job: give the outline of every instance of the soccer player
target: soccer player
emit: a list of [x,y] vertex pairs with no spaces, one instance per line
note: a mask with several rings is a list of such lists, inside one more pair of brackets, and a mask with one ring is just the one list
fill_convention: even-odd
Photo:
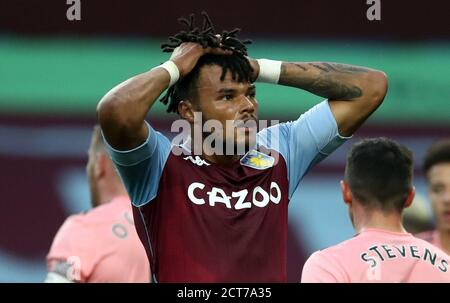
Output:
[[450,254],[450,139],[437,142],[430,147],[425,157],[423,165],[423,169],[425,173],[428,184],[428,193],[432,206],[436,220],[436,230],[422,233],[417,236],[439,247],[449,254]]
[[83,214],[70,216],[61,227],[55,237],[47,257],[48,271],[46,282],[150,282],[151,274],[147,256],[134,227],[129,197],[105,150],[99,126],[95,126],[88,154],[87,174],[89,183],[93,209]]
[[[99,120],[113,160],[131,197],[138,233],[146,248],[155,282],[286,282],[288,203],[302,178],[311,168],[341,145],[381,103],[387,91],[387,82],[385,73],[367,68],[334,63],[312,62],[286,62],[248,58],[246,46],[236,35],[238,30],[216,33],[206,15],[203,28],[195,28],[193,19],[183,21],[189,28],[170,38],[171,43],[164,46],[166,51],[173,51],[170,60],[115,87],[103,97],[97,108]],[[256,135],[255,127],[258,115],[258,106],[254,81],[263,81],[307,90],[327,99],[300,116],[296,121],[278,124],[262,130]],[[172,146],[168,139],[145,121],[146,115],[157,99],[168,88],[162,101],[168,105],[168,111],[178,113],[185,123],[191,126],[190,137],[181,144]],[[213,122],[218,133],[223,135],[210,142],[211,130],[209,122]],[[234,145],[230,154],[219,151],[230,142]],[[204,127],[208,132],[199,134],[195,129]],[[227,130],[226,123],[236,126],[231,131]],[[247,147],[242,153],[238,147],[243,145]],[[198,122],[201,114],[203,123]]]
[[367,139],[355,144],[349,153],[345,171],[345,179],[341,183],[343,198],[348,207],[351,220],[357,234],[352,238],[339,244],[314,253],[305,263],[302,274],[302,282],[450,282],[449,262],[450,258],[445,252],[425,241],[417,238],[406,232],[402,225],[402,212],[404,208],[409,206],[414,198],[415,190],[412,184],[413,165],[412,154],[407,148],[391,140],[380,138],[378,139]]

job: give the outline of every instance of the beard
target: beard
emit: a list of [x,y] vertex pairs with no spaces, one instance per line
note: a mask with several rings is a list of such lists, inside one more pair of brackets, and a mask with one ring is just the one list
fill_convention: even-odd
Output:
[[91,198],[90,200],[92,208],[94,208],[100,205],[100,200],[98,188],[96,185],[96,183],[90,180],[89,179],[90,197]]
[[349,215],[353,228],[356,228],[354,221],[354,217],[352,212],[351,211],[349,207]]

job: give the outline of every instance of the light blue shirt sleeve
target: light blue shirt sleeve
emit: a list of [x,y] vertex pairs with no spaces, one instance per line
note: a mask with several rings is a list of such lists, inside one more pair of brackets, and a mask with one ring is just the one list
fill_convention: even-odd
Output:
[[341,145],[349,138],[340,136],[338,130],[336,121],[326,99],[303,114],[296,120],[291,122],[283,123],[264,129],[258,133],[257,140],[257,144],[277,151],[286,160],[289,185],[289,200],[297,188],[299,183],[304,176],[314,165],[318,163],[330,154]]
[[104,139],[107,150],[125,186],[127,190],[133,205],[138,207],[147,203],[156,197],[159,183],[165,163],[169,155],[171,148],[171,143],[165,136],[155,130],[146,122],[148,129],[148,137],[143,144],[131,150],[121,151],[112,148]]

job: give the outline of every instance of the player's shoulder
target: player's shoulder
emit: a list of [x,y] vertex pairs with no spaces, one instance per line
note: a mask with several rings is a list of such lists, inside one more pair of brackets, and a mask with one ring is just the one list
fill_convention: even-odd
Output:
[[131,204],[129,205],[120,201],[111,201],[111,202],[104,204],[83,212],[78,214],[70,215],[65,221],[62,228],[67,229],[76,229],[91,228],[94,226],[110,223],[112,219],[114,219],[116,214],[119,214],[126,210],[131,210]]
[[414,237],[424,240],[431,243],[433,242],[435,234],[435,230],[428,230],[430,231],[425,231],[414,235]]
[[321,249],[314,252],[309,258],[310,261],[327,261],[329,262],[334,261],[339,261],[341,255],[347,251],[348,252],[346,248],[349,240],[347,240],[340,243],[330,246]]
[[358,234],[349,239],[343,241],[334,245],[324,248],[313,253],[309,258],[305,266],[309,267],[309,270],[318,269],[323,269],[328,272],[332,272],[335,277],[340,277],[338,281],[348,281],[349,271],[354,265],[354,260],[358,259],[362,250],[365,248],[365,240]]
[[322,260],[328,260],[329,258],[329,254],[326,250],[325,252],[326,249],[321,249],[323,250],[318,250],[312,253],[308,258],[304,266],[318,263],[321,263]]
[[338,256],[339,247],[332,246],[327,248],[314,252],[307,260],[304,265],[302,275],[302,281],[320,282],[329,281],[327,282],[347,281],[348,274],[346,268],[346,267],[343,263],[343,258]]
[[360,235],[356,235],[351,238],[345,240],[341,242],[331,246],[325,248],[320,251],[324,253],[324,254],[328,254],[333,255],[337,254],[344,253],[348,251],[349,247],[359,246],[362,239]]
[[330,263],[336,264],[340,264],[347,260],[352,260],[351,255],[358,254],[364,248],[364,244],[359,234],[349,239],[343,241],[334,245],[319,250],[312,254],[310,258],[313,258],[313,260]]
[[86,247],[96,245],[101,242],[102,237],[97,237],[96,235],[101,233],[111,220],[108,221],[104,216],[99,216],[97,213],[99,208],[97,207],[89,211],[69,216],[60,227],[54,239],[53,244],[54,247],[67,247],[68,241],[77,241],[79,247]]
[[82,226],[83,226],[86,221],[86,217],[89,213],[89,210],[88,210],[80,213],[71,215],[65,219],[65,220],[62,226],[61,225],[61,229],[67,230],[68,229],[76,229]]
[[90,236],[90,230],[93,230],[86,224],[85,213],[80,213],[82,214],[77,214],[67,217],[63,223],[58,230],[53,241],[52,247],[52,251],[59,247],[66,247],[67,240],[72,239],[69,241],[76,241],[79,239],[84,239],[84,241],[88,241],[91,237]]
[[115,220],[117,216],[120,216],[123,212],[132,210],[131,203],[128,198],[116,198],[111,201],[102,205],[100,205],[84,213],[79,215],[76,219],[81,223],[89,225],[95,225],[109,223],[113,220]]

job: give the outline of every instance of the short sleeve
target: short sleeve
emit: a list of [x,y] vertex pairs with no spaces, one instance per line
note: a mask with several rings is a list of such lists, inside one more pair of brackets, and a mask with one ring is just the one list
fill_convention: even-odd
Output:
[[98,240],[86,225],[84,225],[78,216],[70,216],[63,224],[58,231],[54,239],[47,257],[47,265],[49,272],[55,271],[55,266],[68,266],[64,269],[64,273],[58,270],[59,274],[65,274],[67,279],[83,282],[91,275],[96,265],[101,259],[102,256],[97,253],[101,250],[97,246]]
[[148,137],[143,144],[131,150],[120,151],[113,148],[104,140],[109,154],[127,190],[133,205],[138,207],[143,205],[155,198],[158,190],[159,181],[166,161],[169,155],[171,147],[170,141],[163,135],[155,130],[146,122],[148,129]]
[[309,258],[304,265],[301,278],[301,283],[340,283],[344,282],[338,269],[335,264],[322,255],[320,251],[312,254]]
[[308,171],[315,165],[325,158],[350,138],[339,135],[336,121],[332,113],[327,100],[324,100],[300,116],[297,120],[290,122],[277,124],[263,130],[258,133],[257,141],[258,145],[262,145],[267,148],[275,150],[281,154],[287,163],[289,186],[289,199],[291,198],[301,180]]

